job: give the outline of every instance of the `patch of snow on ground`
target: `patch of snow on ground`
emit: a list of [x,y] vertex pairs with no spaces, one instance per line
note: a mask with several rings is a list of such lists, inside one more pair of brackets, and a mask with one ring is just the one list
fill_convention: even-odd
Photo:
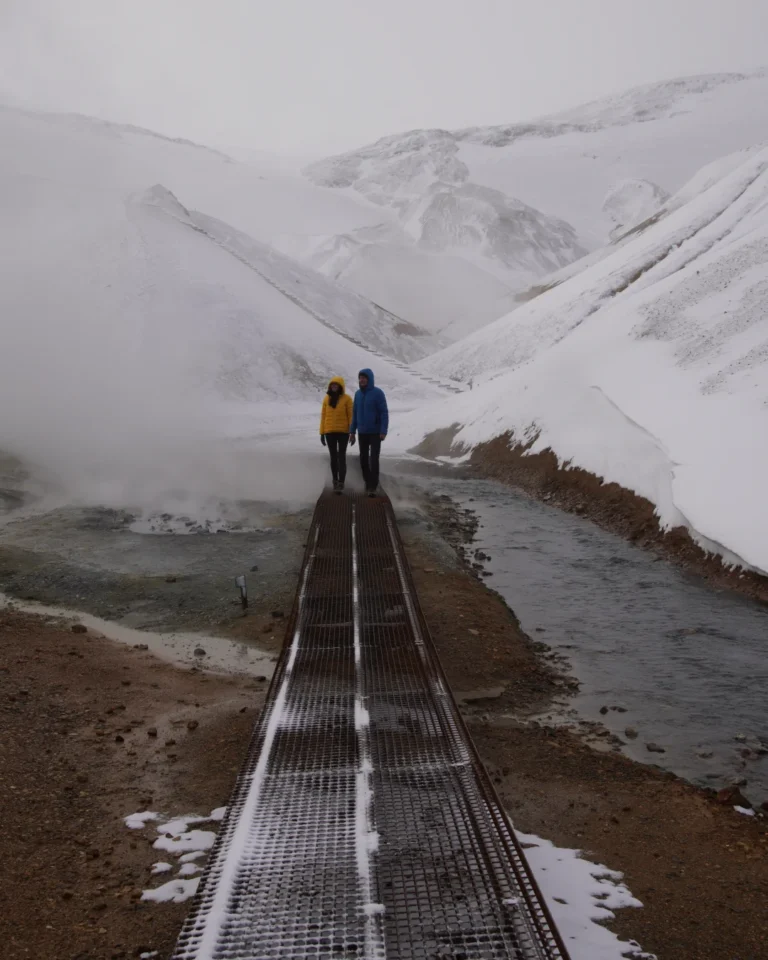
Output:
[[215,842],[216,834],[209,831],[193,830],[172,836],[162,835],[154,842],[153,847],[158,850],[162,850],[174,854],[210,849]]
[[[142,893],[142,900],[159,903],[167,902],[180,903],[195,895],[201,877],[192,876],[201,872],[204,866],[195,862],[206,857],[216,839],[216,834],[210,831],[190,830],[191,826],[222,821],[226,812],[226,807],[217,807],[208,816],[186,815],[165,820],[154,827],[159,835],[153,844],[154,848],[166,851],[176,856],[180,865],[175,878],[156,888],[145,889]],[[163,820],[160,813],[141,812],[129,815],[123,819],[127,827],[134,829],[143,828],[150,820]],[[172,863],[161,861],[152,865],[151,875],[159,875],[174,870]]]
[[132,814],[124,818],[124,822],[129,829],[142,829],[148,822],[159,819],[160,815],[158,812],[145,811]]
[[656,960],[651,954],[643,952],[637,942],[623,941],[602,924],[615,917],[614,910],[631,907],[640,908],[643,904],[633,896],[622,880],[622,874],[582,858],[579,851],[554,846],[550,841],[516,831],[517,838],[524,845],[526,858],[568,950],[572,960],[622,960],[629,957],[639,959]]
[[143,891],[141,900],[159,903],[165,902],[182,903],[194,896],[201,878],[173,880],[157,888]]

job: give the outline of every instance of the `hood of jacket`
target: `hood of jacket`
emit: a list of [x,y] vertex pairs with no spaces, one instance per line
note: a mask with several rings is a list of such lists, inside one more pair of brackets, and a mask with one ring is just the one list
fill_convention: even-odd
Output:
[[368,380],[368,384],[365,389],[371,388],[372,389],[375,385],[375,380],[374,375],[372,370],[368,368],[364,368],[359,371],[358,376],[363,375],[367,376]]
[[345,392],[345,381],[343,377],[337,376],[333,376],[329,382],[328,387],[329,391],[331,384],[335,383],[339,385],[341,389],[340,391],[343,395]]

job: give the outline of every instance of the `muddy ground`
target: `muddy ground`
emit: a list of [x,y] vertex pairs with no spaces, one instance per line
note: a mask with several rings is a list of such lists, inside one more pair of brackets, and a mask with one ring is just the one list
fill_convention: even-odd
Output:
[[[216,676],[159,662],[149,653],[21,613],[0,610],[0,807],[3,811],[3,855],[0,861],[0,931],[7,960],[99,960],[138,956],[151,950],[168,957],[187,906],[141,902],[141,890],[160,883],[148,870],[162,855],[152,849],[153,827],[130,832],[121,818],[146,807],[169,814],[206,813],[227,802],[267,685],[252,678]],[[628,761],[605,743],[601,751],[589,748],[578,735],[530,720],[572,683],[521,630],[512,612],[460,561],[452,547],[471,533],[471,517],[456,515],[447,503],[434,503],[428,521],[409,510],[402,527],[423,608],[443,664],[479,750],[517,827],[583,851],[592,859],[624,872],[631,891],[646,904],[642,910],[621,910],[613,928],[666,960],[764,960],[768,955],[768,836],[765,819],[740,817],[732,806],[655,769]],[[294,588],[305,528],[299,523],[282,543],[284,572],[271,589],[255,594],[249,618],[240,617],[223,588],[228,561],[222,560],[211,580],[195,559],[191,579],[154,583],[157,594],[144,614],[149,622],[175,620],[162,601],[166,587],[182,600],[202,587],[220,603],[215,616],[203,610],[198,622],[259,644],[280,636],[281,626],[269,614]],[[128,618],[139,616],[135,601],[146,585],[115,571],[109,574]],[[50,573],[45,600],[59,598],[58,563],[37,553],[31,562]],[[80,561],[77,576],[89,582],[86,564]]]

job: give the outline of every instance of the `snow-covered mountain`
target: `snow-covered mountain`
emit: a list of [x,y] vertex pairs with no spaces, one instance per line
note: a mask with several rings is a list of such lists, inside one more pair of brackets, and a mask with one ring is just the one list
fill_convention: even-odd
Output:
[[465,165],[474,181],[513,195],[550,215],[568,220],[591,248],[605,243],[614,224],[604,205],[609,193],[626,180],[644,180],[670,194],[678,190],[704,165],[724,155],[768,140],[768,113],[763,109],[768,95],[768,71],[697,76],[649,84],[560,113],[528,123],[456,131],[457,160]]
[[[584,255],[586,251],[572,227],[565,221],[545,215],[503,191],[471,181],[466,165],[457,160],[457,144],[452,133],[436,130],[388,137],[367,148],[311,164],[305,171],[312,183],[349,192],[350,188],[397,217],[397,225],[389,219],[377,229],[367,227],[342,235],[320,238],[316,246],[301,251],[307,262],[422,325],[455,338],[491,320],[513,301],[514,291]],[[406,288],[396,282],[396,273],[408,278]],[[471,287],[471,298],[463,295]]]
[[532,453],[551,448],[559,458],[626,487],[654,503],[663,526],[685,525],[699,543],[729,559],[768,573],[768,519],[763,508],[765,477],[768,473],[768,233],[768,148],[754,147],[708,165],[663,206],[661,212],[620,242],[588,258],[585,270],[569,268],[559,282],[505,317],[422,362],[424,368],[476,382],[472,393],[419,411],[402,429],[398,441],[407,448],[435,429],[460,425],[453,442],[462,450],[511,431],[518,442],[533,441]]
[[[480,327],[522,291],[650,216],[703,165],[768,138],[768,72],[701,76],[651,84],[553,116],[525,123],[457,130],[419,130],[385,138],[364,148],[310,165],[305,171],[310,180],[346,196],[357,195],[396,215],[400,230],[395,235],[389,219],[387,236],[364,229],[322,238],[322,243],[296,252],[313,265],[421,325],[446,331],[446,317],[453,335]],[[410,262],[421,249],[465,259],[478,273],[472,278],[477,297],[476,307],[457,296],[440,260],[406,291],[389,281],[390,299],[381,279],[381,269],[413,276],[421,267]],[[509,288],[500,295],[487,277],[492,274]]]

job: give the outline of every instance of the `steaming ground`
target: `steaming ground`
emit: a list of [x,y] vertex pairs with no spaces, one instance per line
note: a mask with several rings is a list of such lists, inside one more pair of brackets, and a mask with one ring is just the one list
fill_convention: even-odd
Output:
[[[187,489],[168,489],[151,505],[110,507],[88,498],[71,499],[61,486],[14,458],[0,455],[0,590],[12,596],[80,610],[136,628],[206,630],[222,626],[228,629],[239,608],[233,578],[245,572],[254,604],[289,610],[312,506],[322,483],[322,457],[280,460],[286,475],[263,468],[261,455],[230,449],[231,459],[204,474],[192,475]],[[248,498],[249,476],[259,476],[262,490],[283,488],[283,497],[270,500]]]

